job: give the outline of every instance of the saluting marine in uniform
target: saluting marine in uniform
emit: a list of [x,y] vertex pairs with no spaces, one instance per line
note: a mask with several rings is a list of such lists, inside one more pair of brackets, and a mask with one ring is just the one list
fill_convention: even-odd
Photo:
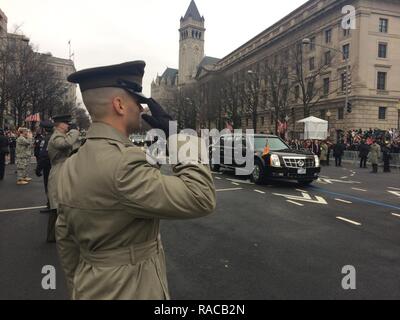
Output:
[[[141,103],[148,104],[152,114],[142,118],[154,128],[161,129],[168,135],[168,124],[171,119],[156,101],[143,97],[141,84],[146,63],[139,61],[124,64],[81,71],[70,76],[69,81],[80,85],[84,102],[94,122],[87,133],[86,142],[79,152],[68,159],[62,164],[58,178],[59,211],[56,230],[58,251],[66,274],[68,286],[73,299],[121,300],[170,299],[167,281],[164,252],[160,237],[160,219],[189,219],[202,217],[210,214],[214,211],[216,203],[215,188],[209,166],[201,164],[196,157],[192,163],[174,165],[174,176],[164,176],[159,168],[148,164],[145,153],[127,138],[140,127]],[[204,140],[194,137],[196,148]]]
[[16,142],[16,154],[17,176],[17,185],[25,185],[29,183],[32,179],[28,175],[28,166],[31,160],[32,154],[32,146],[33,142],[31,137],[29,135],[29,130],[26,128],[19,128],[19,136]]
[[[41,177],[43,174],[44,185],[47,198],[48,199],[48,181],[51,168],[51,164],[48,152],[48,144],[52,135],[53,131],[54,125],[51,121],[42,121],[39,126],[44,129],[45,133],[44,137],[41,141],[39,146],[38,155],[38,159],[37,166],[35,172],[38,177]],[[47,210],[40,211],[42,213],[50,213],[50,205],[49,200],[47,202]]]
[[57,218],[58,197],[57,192],[57,187],[58,173],[61,165],[70,155],[79,142],[79,131],[74,129],[69,130],[72,118],[71,115],[60,115],[53,117],[55,129],[48,143],[48,154],[51,165],[51,169],[48,182],[48,196],[50,207],[52,214],[50,214],[49,219],[47,241],[50,242],[55,242],[55,225]]

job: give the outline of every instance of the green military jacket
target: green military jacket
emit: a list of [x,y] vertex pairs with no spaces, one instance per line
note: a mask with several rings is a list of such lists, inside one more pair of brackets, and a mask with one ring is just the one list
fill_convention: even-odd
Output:
[[170,299],[167,281],[165,259],[159,233],[161,219],[190,219],[202,217],[210,214],[214,211],[216,203],[215,188],[209,166],[198,163],[173,166],[174,176],[163,175],[159,168],[149,164],[143,151],[112,127],[101,123],[94,123],[88,133],[86,143],[78,152],[62,164],[58,181],[59,199],[59,215],[56,228],[58,250],[73,299],[128,300],[159,300]]
[[19,159],[29,159],[31,156],[32,158],[32,145],[33,141],[32,140],[21,135],[16,141],[16,157]]
[[49,177],[48,186],[48,194],[50,206],[51,209],[57,209],[58,204],[57,197],[57,178],[60,165],[70,156],[72,151],[79,143],[79,131],[75,130],[71,130],[66,134],[64,134],[55,129],[49,141],[48,146],[48,153],[51,164],[51,169]]

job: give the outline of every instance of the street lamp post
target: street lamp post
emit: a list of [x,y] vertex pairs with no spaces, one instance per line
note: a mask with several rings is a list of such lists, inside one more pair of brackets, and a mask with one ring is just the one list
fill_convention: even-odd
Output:
[[[314,45],[324,48],[332,50],[336,52],[339,52],[345,58],[346,68],[346,82],[345,80],[346,85],[346,89],[345,108],[347,108],[349,104],[349,90],[348,85],[350,75],[349,68],[349,58],[347,54],[346,54],[341,50],[337,49],[333,47],[326,46],[314,43]],[[311,39],[307,38],[306,38],[302,40],[303,45],[310,45],[311,43]]]

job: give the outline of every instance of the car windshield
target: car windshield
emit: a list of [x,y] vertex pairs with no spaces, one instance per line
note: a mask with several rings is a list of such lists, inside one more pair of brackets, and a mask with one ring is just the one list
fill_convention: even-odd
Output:
[[271,138],[261,137],[255,137],[255,150],[264,150],[267,144],[267,140],[271,151],[280,151],[290,149],[289,146],[284,143],[281,139],[272,137]]

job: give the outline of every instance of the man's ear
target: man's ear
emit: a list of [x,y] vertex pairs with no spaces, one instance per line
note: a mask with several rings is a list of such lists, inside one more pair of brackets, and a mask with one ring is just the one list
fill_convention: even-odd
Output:
[[112,101],[113,108],[117,115],[122,116],[125,114],[125,111],[123,99],[120,97],[114,97]]

